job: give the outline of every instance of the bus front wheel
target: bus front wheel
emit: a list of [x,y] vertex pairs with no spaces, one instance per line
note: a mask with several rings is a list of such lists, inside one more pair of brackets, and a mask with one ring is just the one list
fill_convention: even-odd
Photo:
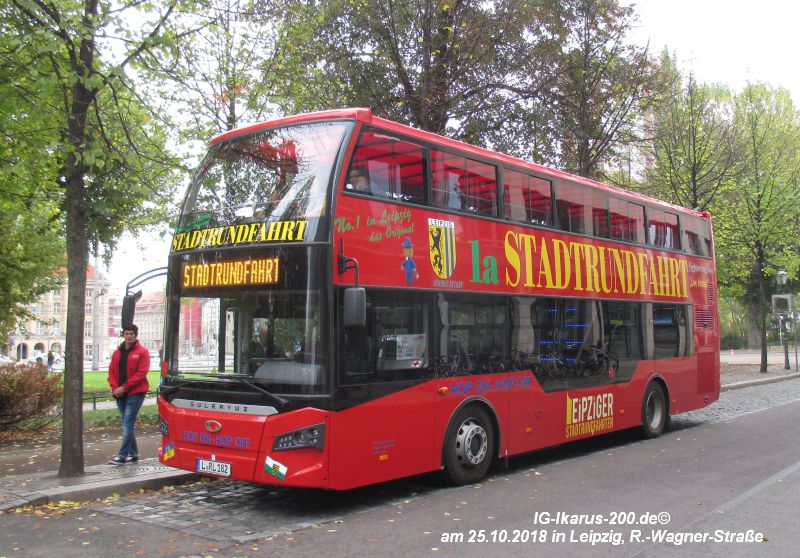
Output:
[[495,434],[491,419],[487,411],[479,405],[469,405],[458,412],[449,427],[445,438],[444,457],[444,470],[447,480],[454,484],[459,485],[474,483],[479,481],[486,475],[492,462],[495,444]]
[[645,438],[654,438],[659,436],[663,433],[669,422],[669,418],[664,389],[660,383],[656,382],[651,382],[645,391],[642,406],[642,431]]

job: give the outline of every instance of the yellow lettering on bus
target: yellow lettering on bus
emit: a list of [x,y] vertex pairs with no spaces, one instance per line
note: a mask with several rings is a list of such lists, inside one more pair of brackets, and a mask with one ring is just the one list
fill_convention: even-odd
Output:
[[599,286],[605,294],[612,293],[613,283],[609,285],[609,272],[614,270],[608,264],[606,260],[606,247],[600,247],[599,250],[600,276],[600,284]]
[[647,257],[650,279],[651,293],[658,296],[662,294],[660,290],[658,279],[658,275],[655,267],[655,263],[651,255],[647,254],[646,257]]
[[528,287],[534,287],[533,272],[533,262],[534,256],[532,255],[536,252],[535,235],[522,234],[521,236],[523,243],[523,252],[525,264],[525,280],[524,285]]
[[600,289],[598,268],[599,260],[598,252],[596,246],[589,244],[584,244],[586,273],[586,290],[589,291],[599,292]]
[[537,287],[542,287],[542,277],[544,274],[545,284],[546,288],[553,288],[554,286],[546,240],[543,237],[541,244],[541,248],[539,256],[539,267]]
[[583,245],[575,242],[570,242],[569,248],[572,255],[575,268],[574,278],[575,280],[575,291],[583,291],[582,272],[582,262],[581,264],[582,249]]
[[647,256],[646,252],[637,254],[639,272],[640,294],[649,294],[647,290],[647,286],[649,282],[648,275],[649,267],[647,263]]
[[293,234],[294,232],[295,222],[291,221],[287,221],[285,224],[283,234],[281,240],[294,240]]
[[571,263],[569,255],[569,250],[565,242],[558,239],[553,239],[554,257],[555,281],[555,288],[562,290],[566,289],[570,283],[571,275]]
[[297,228],[294,240],[304,240],[305,234],[305,230],[308,224],[308,221],[299,221],[295,224],[297,224]]
[[[504,249],[506,260],[508,264],[505,273],[505,277],[506,285],[514,287],[518,286],[520,277],[520,258],[518,252],[519,247],[517,235],[512,231],[507,231],[505,236],[504,245]],[[510,271],[513,271],[514,276],[512,277]]]

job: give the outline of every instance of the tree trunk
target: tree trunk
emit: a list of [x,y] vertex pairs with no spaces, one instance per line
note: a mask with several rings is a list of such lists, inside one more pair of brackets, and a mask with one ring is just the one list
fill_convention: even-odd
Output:
[[[89,108],[97,93],[96,89],[88,90],[83,79],[78,79],[72,87],[72,98],[67,126],[68,134],[66,140],[70,149],[67,154],[64,167],[66,186],[66,232],[68,287],[68,302],[65,347],[64,393],[61,459],[58,477],[72,477],[84,474],[83,427],[83,380],[84,336],[88,250],[85,179],[88,169],[85,162],[86,144],[86,131]],[[79,56],[73,69],[80,78],[85,78],[93,72],[94,36],[81,41]],[[91,18],[97,14],[97,0],[86,0],[84,22],[86,28],[91,29]]]
[[761,349],[760,372],[763,373],[767,372],[767,327],[768,315],[764,301],[769,297],[768,288],[766,283],[766,279],[762,276],[758,282],[759,296],[757,301],[761,343]]
[[83,427],[83,370],[84,348],[85,298],[88,254],[83,176],[76,166],[72,165],[73,172],[67,179],[67,192],[66,199],[67,213],[66,220],[68,261],[67,265],[68,279],[68,301],[65,349],[62,443],[59,477],[72,477],[84,474]]

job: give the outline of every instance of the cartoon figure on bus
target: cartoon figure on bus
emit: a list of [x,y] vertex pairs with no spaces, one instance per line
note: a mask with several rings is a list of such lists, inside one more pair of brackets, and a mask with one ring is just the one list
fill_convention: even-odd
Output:
[[406,237],[402,246],[403,248],[404,260],[400,267],[405,271],[406,281],[406,285],[412,286],[414,279],[419,279],[419,275],[416,268],[416,265],[413,259],[413,244],[410,237]]

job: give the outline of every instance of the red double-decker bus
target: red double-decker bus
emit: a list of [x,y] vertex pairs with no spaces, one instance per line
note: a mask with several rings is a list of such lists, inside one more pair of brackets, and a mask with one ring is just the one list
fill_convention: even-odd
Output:
[[298,115],[230,132],[215,138],[184,200],[170,255],[163,377],[159,398],[163,464],[209,475],[280,485],[345,489],[441,469],[457,485],[483,479],[493,461],[545,447],[638,426],[647,437],[661,434],[672,415],[708,405],[719,396],[719,336],[710,216],[378,118],[366,108]]

